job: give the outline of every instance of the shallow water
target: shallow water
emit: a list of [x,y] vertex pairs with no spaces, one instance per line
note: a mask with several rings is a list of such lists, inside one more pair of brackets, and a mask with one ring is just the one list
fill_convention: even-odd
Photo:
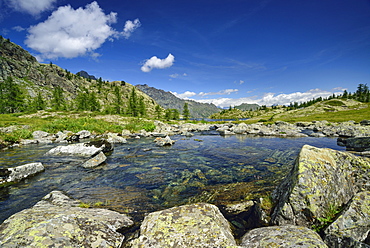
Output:
[[[115,145],[114,151],[108,158],[105,164],[95,169],[86,169],[79,166],[84,160],[80,158],[64,157],[48,157],[43,155],[55,145],[34,145],[0,151],[0,167],[4,168],[17,166],[32,162],[42,162],[46,168],[44,172],[22,182],[0,189],[0,223],[13,214],[24,209],[32,206],[44,196],[53,190],[60,190],[72,197],[92,205],[98,202],[104,207],[134,216],[141,216],[145,213],[177,205],[203,200],[203,193],[224,187],[235,189],[236,183],[249,183],[252,192],[262,188],[271,189],[277,185],[290,169],[301,147],[305,144],[339,150],[344,148],[336,145],[336,139],[330,138],[294,138],[256,137],[244,135],[236,135],[225,137],[214,135],[197,135],[188,139],[178,135],[171,138],[177,142],[171,147],[159,147],[153,142],[154,138],[130,139],[127,144]],[[242,200],[240,196],[231,190],[216,198],[206,198],[211,202],[217,204]]]

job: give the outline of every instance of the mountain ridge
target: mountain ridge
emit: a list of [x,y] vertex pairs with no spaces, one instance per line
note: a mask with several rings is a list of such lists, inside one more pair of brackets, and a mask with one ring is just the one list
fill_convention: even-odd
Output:
[[184,106],[187,102],[190,113],[190,118],[207,118],[213,114],[217,113],[221,111],[216,105],[207,103],[203,103],[197,102],[193,100],[188,100],[180,99],[170,92],[155,88],[156,87],[151,87],[146,84],[139,84],[134,86],[138,87],[137,88],[155,100],[161,106],[166,109],[178,109],[182,114]]

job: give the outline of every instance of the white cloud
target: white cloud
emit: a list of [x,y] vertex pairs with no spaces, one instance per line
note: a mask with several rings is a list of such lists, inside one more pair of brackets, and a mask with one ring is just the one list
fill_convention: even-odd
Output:
[[177,78],[182,77],[186,77],[187,75],[188,74],[184,73],[181,75],[176,73],[174,74],[168,75],[172,78]]
[[122,33],[123,36],[127,39],[131,36],[132,32],[133,32],[142,25],[141,24],[139,20],[140,19],[135,19],[134,21],[128,20],[126,21],[124,29]]
[[199,95],[200,96],[217,95],[231,95],[229,94],[237,92],[240,90],[236,89],[224,89],[226,90],[222,90],[218,92],[210,92],[204,93],[206,92],[200,92]]
[[18,32],[22,32],[22,31],[26,30],[26,29],[20,26],[14,26],[12,29]]
[[231,106],[235,106],[239,105],[243,103],[256,103],[260,105],[265,105],[269,106],[277,104],[280,105],[288,105],[292,102],[306,102],[315,98],[321,97],[325,98],[330,96],[334,94],[338,95],[343,93],[342,87],[341,89],[333,89],[333,91],[326,91],[319,89],[312,89],[308,91],[304,92],[296,92],[287,94],[266,93],[262,98],[252,97],[236,98],[238,99],[230,98],[225,98],[207,99],[197,100],[195,101],[206,103],[212,103],[222,108]]
[[146,60],[144,64],[141,68],[142,71],[145,72],[150,72],[153,68],[162,69],[167,68],[172,66],[174,62],[174,58],[176,58],[171,54],[170,54],[164,59],[160,59],[155,56],[151,57],[150,59]]
[[40,53],[39,58],[44,59],[55,59],[61,57],[72,58],[88,54],[95,58],[100,55],[93,51],[102,45],[105,41],[111,37],[126,36],[138,27],[138,19],[133,22],[133,26],[127,28],[126,31],[118,32],[109,25],[117,22],[117,14],[113,12],[106,15],[95,1],[82,8],[74,9],[69,5],[60,7],[50,15],[47,20],[29,28],[27,38],[24,43],[29,47]]
[[188,91],[185,92],[180,94],[176,92],[170,92],[173,94],[177,97],[183,99],[189,99],[189,98],[197,95],[197,93]]
[[53,9],[54,5],[57,1],[58,0],[10,0],[9,3],[10,7],[17,11],[22,12],[28,13],[35,16],[36,15],[40,14],[42,12]]

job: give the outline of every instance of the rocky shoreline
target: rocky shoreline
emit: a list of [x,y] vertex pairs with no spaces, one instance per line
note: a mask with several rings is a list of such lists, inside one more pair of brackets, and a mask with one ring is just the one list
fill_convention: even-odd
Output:
[[[163,247],[370,247],[370,164],[370,159],[366,157],[370,151],[370,121],[364,121],[360,123],[348,122],[343,123],[313,122],[291,124],[282,122],[266,125],[262,123],[254,124],[198,124],[186,123],[178,125],[170,125],[157,121],[154,132],[143,131],[133,134],[124,129],[121,134],[108,133],[101,136],[96,136],[85,130],[75,133],[65,131],[52,134],[40,131],[33,132],[34,139],[21,141],[19,145],[46,143],[63,143],[48,152],[48,156],[78,156],[87,158],[81,166],[85,168],[93,168],[103,163],[114,147],[113,143],[126,143],[128,138],[153,137],[158,146],[173,145],[175,141],[169,137],[175,135],[192,136],[196,133],[220,135],[250,135],[292,137],[338,137],[338,144],[344,145],[351,153],[304,145],[291,171],[272,194],[273,208],[268,211],[262,208],[263,200],[243,202],[228,207],[228,211],[240,216],[248,216],[251,228],[237,240],[224,212],[214,205],[206,203],[189,204],[151,213],[141,223],[140,236],[126,242],[122,230],[133,225],[132,221],[127,215],[104,209],[95,208],[89,209],[78,207],[78,203],[61,192],[53,191],[34,206],[11,216],[0,225],[0,247],[25,247],[42,246],[67,247]],[[0,170],[0,184],[14,183],[44,170],[40,162]],[[354,151],[364,156],[350,154]],[[68,144],[68,143],[85,141],[84,143]],[[84,139],[95,139],[88,142]]]

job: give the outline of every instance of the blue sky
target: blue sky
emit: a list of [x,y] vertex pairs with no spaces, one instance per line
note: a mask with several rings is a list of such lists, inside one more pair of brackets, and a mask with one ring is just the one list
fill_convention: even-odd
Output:
[[185,0],[136,0],[132,1],[118,0],[91,1],[79,0],[0,0],[0,34],[26,49],[44,63],[52,62],[74,73],[82,70],[109,81],[123,80],[134,85],[143,84],[172,92],[178,96],[204,102],[211,102],[221,107],[225,107],[247,103],[257,103],[261,105],[284,104],[295,101],[306,101],[316,97],[342,93],[344,89],[354,93],[359,83],[370,84],[370,0]]

